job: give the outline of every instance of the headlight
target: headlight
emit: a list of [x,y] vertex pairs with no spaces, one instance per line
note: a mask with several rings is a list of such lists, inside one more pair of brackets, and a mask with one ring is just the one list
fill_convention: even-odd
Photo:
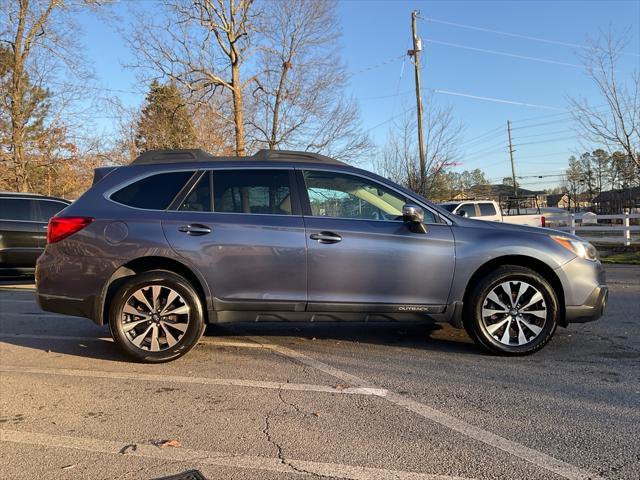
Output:
[[599,259],[597,249],[593,245],[588,242],[569,238],[561,236],[551,236],[550,238],[559,244],[572,252],[579,257],[588,260],[595,261]]

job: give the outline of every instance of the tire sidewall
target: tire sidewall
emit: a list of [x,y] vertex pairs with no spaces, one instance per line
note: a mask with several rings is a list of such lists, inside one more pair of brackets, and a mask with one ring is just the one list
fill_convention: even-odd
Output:
[[[540,349],[551,339],[558,325],[559,307],[557,296],[550,284],[542,277],[534,271],[521,267],[503,267],[485,276],[474,289],[470,299],[471,305],[465,319],[465,326],[474,339],[491,352],[508,355],[523,355],[535,352]],[[547,310],[547,317],[542,331],[533,341],[522,346],[511,346],[505,345],[496,340],[487,330],[482,318],[482,307],[485,299],[489,292],[498,285],[508,281],[524,281],[537,288],[543,296]]]
[[[182,277],[172,272],[157,270],[139,274],[124,282],[116,294],[112,303],[109,307],[109,326],[113,339],[127,355],[138,361],[149,363],[158,363],[170,361],[178,358],[185,354],[196,345],[204,331],[205,325],[202,305],[199,297],[189,282]],[[159,352],[152,352],[141,349],[132,344],[123,329],[121,318],[125,303],[133,293],[142,288],[151,284],[166,286],[178,292],[189,306],[190,310],[189,324],[185,333],[175,346]]]

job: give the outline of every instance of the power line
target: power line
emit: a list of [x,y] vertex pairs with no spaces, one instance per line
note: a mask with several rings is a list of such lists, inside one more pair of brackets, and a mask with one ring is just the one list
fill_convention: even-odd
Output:
[[562,137],[551,139],[542,140],[538,141],[522,143],[517,143],[516,146],[522,146],[539,144],[544,143],[549,143],[561,141],[571,140],[575,140],[577,136],[573,136],[569,137]]
[[583,69],[585,68],[581,65],[558,61],[544,58],[517,54],[475,47],[431,39],[424,39],[424,41],[428,43],[441,45],[485,53],[533,61],[544,63]]
[[[427,18],[421,18],[430,22],[462,28],[490,33],[517,38],[551,44],[564,46],[573,48],[590,49],[591,47],[584,45],[538,37],[497,30],[465,24],[436,19],[429,17]],[[627,55],[640,56],[640,53],[626,52],[622,52]]]
[[511,100],[499,99],[500,98],[481,96],[473,95],[459,92],[455,92],[446,90],[434,89],[433,92],[448,95],[469,98],[498,103],[515,105],[522,106],[545,109],[556,110],[565,110],[557,107],[548,106],[544,105],[527,103]]

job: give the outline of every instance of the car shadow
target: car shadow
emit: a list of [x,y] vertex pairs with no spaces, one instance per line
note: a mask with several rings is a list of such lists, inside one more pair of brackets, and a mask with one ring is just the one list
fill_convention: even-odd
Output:
[[327,340],[384,346],[395,346],[422,350],[479,355],[485,353],[473,343],[464,330],[456,329],[450,326],[431,322],[377,322],[373,323],[355,322],[324,322],[320,323],[300,322],[243,322],[230,324],[216,324],[208,326],[205,335],[210,337],[247,336],[269,338],[274,340],[287,338],[311,340]]

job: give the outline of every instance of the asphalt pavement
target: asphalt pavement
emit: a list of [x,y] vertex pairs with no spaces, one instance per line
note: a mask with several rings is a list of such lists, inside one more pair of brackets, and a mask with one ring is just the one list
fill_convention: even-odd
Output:
[[37,309],[31,281],[0,281],[0,470],[6,479],[157,479],[197,468],[208,479],[292,479],[305,477],[402,480],[640,478],[640,267],[606,266],[611,292],[607,315],[596,322],[559,328],[552,342],[533,356],[510,358],[487,355],[474,346],[464,332],[445,325],[396,323],[364,324],[242,324],[210,327],[199,345],[184,358],[166,365],[131,364],[111,341],[107,330],[84,319],[48,314]]

